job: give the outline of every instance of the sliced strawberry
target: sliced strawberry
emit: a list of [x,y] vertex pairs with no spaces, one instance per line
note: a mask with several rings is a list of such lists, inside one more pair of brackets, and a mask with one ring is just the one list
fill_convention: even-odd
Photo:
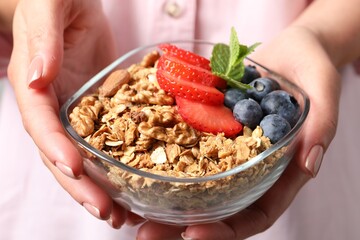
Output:
[[165,70],[173,76],[185,80],[193,82],[202,84],[208,86],[222,88],[226,88],[226,81],[212,74],[211,71],[205,69],[194,65],[189,64],[172,56],[169,56],[165,54],[160,57],[157,64],[157,68]]
[[157,46],[167,55],[173,56],[192,65],[200,67],[209,70],[211,70],[210,66],[210,62],[208,59],[194,53],[190,51],[188,51],[171,44],[164,43]]
[[196,129],[203,132],[208,132],[216,134],[223,132],[227,137],[231,137],[237,135],[242,129],[242,124],[235,120],[231,110],[223,105],[210,105],[197,102],[185,99],[180,97],[176,97],[176,101],[178,108],[178,112],[187,123],[191,126]]
[[224,101],[224,94],[215,88],[192,82],[184,80],[179,77],[175,77],[165,70],[159,68],[156,73],[157,80],[161,88],[172,95],[181,97],[199,102],[205,103],[213,105],[222,105]]

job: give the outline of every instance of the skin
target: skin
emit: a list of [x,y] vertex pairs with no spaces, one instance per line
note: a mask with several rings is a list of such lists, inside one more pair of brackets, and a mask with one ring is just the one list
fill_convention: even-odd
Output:
[[[8,8],[15,9],[15,3],[10,5],[14,8],[0,5],[2,32],[13,26],[14,46],[8,73],[12,85],[15,91],[24,126],[38,147],[43,161],[63,188],[80,204],[87,203],[99,210],[92,213],[98,218],[109,221],[116,229],[126,222],[132,225],[143,220],[137,216],[127,212],[112,201],[110,197],[83,173],[80,155],[66,136],[58,118],[59,107],[67,97],[87,79],[114,59],[112,37],[104,15],[99,10],[99,0],[56,0],[52,1],[36,0],[30,2],[24,0],[17,3],[14,15],[2,9]],[[286,77],[306,89],[311,101],[311,109],[301,136],[297,153],[282,176],[270,190],[250,207],[223,221],[209,224],[182,227],[166,226],[151,222],[145,222],[139,229],[137,239],[178,239],[181,233],[192,239],[243,239],[266,230],[275,222],[291,203],[297,193],[307,181],[316,175],[316,171],[306,166],[306,159],[313,145],[320,146],[326,151],[336,132],[338,109],[341,85],[338,69],[360,56],[360,15],[359,0],[348,0],[346,4],[338,0],[317,0],[290,26],[271,42],[258,49],[253,58]],[[39,58],[42,68],[42,75],[33,82],[29,82],[33,75],[27,71],[33,69],[34,61],[39,63]],[[60,163],[66,166],[67,171],[60,171]],[[347,12],[346,16],[340,15],[333,12]]]

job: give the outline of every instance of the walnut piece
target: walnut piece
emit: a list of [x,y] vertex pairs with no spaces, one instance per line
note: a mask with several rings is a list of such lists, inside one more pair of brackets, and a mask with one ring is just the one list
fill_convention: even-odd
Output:
[[102,103],[92,96],[88,96],[83,98],[79,105],[74,108],[72,112],[69,116],[71,125],[74,129],[81,137],[85,137],[89,135],[94,132],[95,125],[94,121],[98,119],[99,112],[101,111],[102,107]]

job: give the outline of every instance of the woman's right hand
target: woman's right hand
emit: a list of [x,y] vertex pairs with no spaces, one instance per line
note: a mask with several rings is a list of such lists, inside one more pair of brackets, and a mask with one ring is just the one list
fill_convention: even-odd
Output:
[[97,217],[104,220],[108,219],[114,227],[120,227],[126,219],[126,211],[114,203],[110,197],[87,176],[83,173],[82,159],[77,150],[66,136],[59,119],[59,109],[62,103],[77,89],[94,74],[114,60],[115,49],[112,35],[99,0],[36,0],[30,1],[20,0],[17,5],[13,21],[13,35],[14,39],[12,55],[8,71],[9,78],[15,92],[24,127],[38,147],[42,158],[44,162],[64,189],[78,202]]

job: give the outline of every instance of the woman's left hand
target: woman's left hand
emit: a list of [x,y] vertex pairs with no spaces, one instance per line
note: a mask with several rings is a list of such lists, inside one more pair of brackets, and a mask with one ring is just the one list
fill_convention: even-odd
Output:
[[279,36],[279,37],[269,44],[260,48],[253,57],[257,61],[294,82],[306,91],[310,98],[311,105],[309,114],[302,131],[296,154],[279,180],[259,199],[252,205],[236,214],[222,221],[207,224],[182,227],[166,226],[152,222],[147,222],[140,227],[138,234],[138,239],[177,239],[182,232],[185,239],[224,240],[244,239],[264,231],[272,225],[288,207],[300,189],[311,177],[315,177],[320,167],[323,155],[335,135],[337,123],[340,91],[341,86],[338,73],[317,38],[307,29],[300,27],[290,27]]

